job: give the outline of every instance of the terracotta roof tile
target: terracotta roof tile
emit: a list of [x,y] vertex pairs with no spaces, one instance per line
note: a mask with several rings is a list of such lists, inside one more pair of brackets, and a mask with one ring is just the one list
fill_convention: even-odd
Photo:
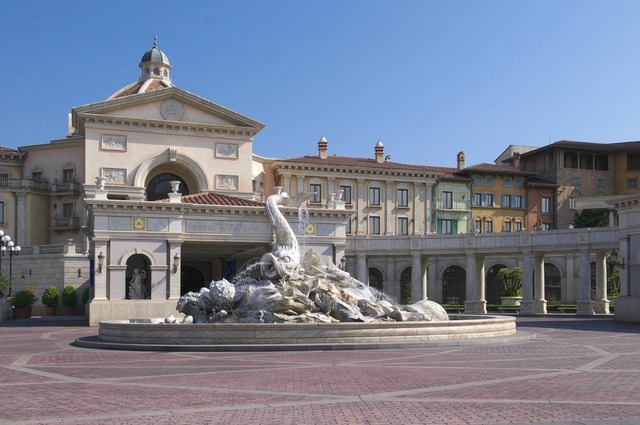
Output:
[[561,140],[534,150],[522,153],[522,157],[530,156],[543,151],[551,150],[557,148],[583,150],[607,152],[611,152],[640,151],[640,141],[619,142],[613,143],[605,143],[585,142],[579,141]]
[[0,146],[0,151],[3,152],[13,152],[18,153],[19,151],[15,149],[4,147]]
[[[264,207],[264,203],[260,202],[213,192],[200,192],[198,193],[181,196],[182,203],[192,204],[207,205],[230,206],[247,206]],[[168,197],[155,202],[169,202]]]
[[[115,93],[111,98],[115,99],[123,97],[140,93],[141,88],[146,81],[138,81],[127,86]],[[164,85],[161,80],[153,80],[146,88],[144,92],[146,93],[160,90],[164,89],[168,87],[165,83]]]
[[313,155],[284,159],[276,160],[277,163],[290,163],[313,164],[321,165],[342,166],[365,167],[384,169],[410,170],[428,172],[439,172],[444,167],[433,167],[427,166],[406,164],[389,161],[384,161],[379,163],[373,158],[365,158],[338,156],[335,155],[329,156],[324,160],[317,155]]
[[522,171],[516,168],[507,166],[502,166],[493,164],[485,163],[481,163],[466,168],[461,171],[470,173],[475,172],[485,172],[502,174],[525,175],[532,175],[536,173]]

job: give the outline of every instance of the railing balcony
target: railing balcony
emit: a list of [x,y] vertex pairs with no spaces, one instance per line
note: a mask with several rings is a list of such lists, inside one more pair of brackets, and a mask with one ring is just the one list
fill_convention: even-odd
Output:
[[51,230],[76,230],[80,229],[80,221],[79,217],[64,217],[60,218],[53,218],[51,225]]
[[50,192],[50,186],[47,181],[36,181],[31,179],[9,178],[0,178],[0,189],[6,188],[7,189],[29,189],[40,192]]
[[55,183],[51,184],[51,189],[52,193],[59,195],[63,195],[70,194],[76,195],[80,194],[82,189],[81,184],[73,182],[65,182],[63,183]]

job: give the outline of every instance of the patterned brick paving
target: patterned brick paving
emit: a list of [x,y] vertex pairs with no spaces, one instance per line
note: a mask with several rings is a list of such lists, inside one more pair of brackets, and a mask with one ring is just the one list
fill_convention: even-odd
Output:
[[57,423],[86,424],[378,424],[399,423],[422,424],[640,424],[640,325],[615,323],[611,318],[568,318],[538,317],[518,319],[518,329],[535,334],[535,339],[504,344],[393,350],[260,353],[179,353],[106,351],[78,348],[70,345],[75,338],[97,334],[96,328],[52,321],[0,322],[0,423],[35,424]]

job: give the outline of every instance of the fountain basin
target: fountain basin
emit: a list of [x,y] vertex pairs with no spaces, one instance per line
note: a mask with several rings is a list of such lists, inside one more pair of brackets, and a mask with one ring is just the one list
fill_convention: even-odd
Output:
[[98,337],[77,340],[76,345],[98,348],[175,351],[255,351],[361,349],[419,347],[431,345],[456,345],[461,341],[514,336],[516,332],[515,318],[510,316],[466,315],[451,315],[451,321],[427,321],[351,323],[266,323],[253,324],[233,323],[175,324],[153,323],[151,319],[101,321]]

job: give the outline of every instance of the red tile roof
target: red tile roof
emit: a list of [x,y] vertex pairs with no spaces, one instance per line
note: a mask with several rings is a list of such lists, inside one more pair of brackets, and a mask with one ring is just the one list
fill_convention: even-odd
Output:
[[0,151],[3,152],[13,152],[18,153],[18,150],[10,148],[0,146]]
[[640,151],[640,141],[619,142],[613,143],[602,143],[562,140],[561,140],[534,150],[522,153],[521,156],[524,157],[536,154],[537,153],[558,148],[578,150],[582,150],[608,152]]
[[369,158],[349,157],[332,155],[323,160],[317,155],[306,156],[277,160],[276,163],[286,163],[309,164],[333,166],[341,166],[366,167],[384,169],[405,170],[409,170],[427,172],[439,172],[444,167],[434,167],[418,165],[405,164],[389,161],[378,162],[373,158]]
[[[249,206],[264,207],[264,203],[256,201],[221,194],[213,192],[200,192],[198,193],[181,196],[182,203],[192,204],[207,205],[230,206]],[[169,202],[168,197],[155,202]]]
[[521,175],[533,175],[537,173],[535,173],[522,171],[516,168],[507,166],[502,166],[493,164],[485,163],[474,165],[466,168],[461,171],[471,173],[475,172],[486,173],[506,174]]
[[[127,96],[136,94],[141,93],[140,90],[146,81],[138,81],[127,86],[123,88],[114,94],[111,98],[115,99]],[[146,93],[161,90],[166,88],[170,86],[160,80],[153,80],[146,88],[144,92]]]

